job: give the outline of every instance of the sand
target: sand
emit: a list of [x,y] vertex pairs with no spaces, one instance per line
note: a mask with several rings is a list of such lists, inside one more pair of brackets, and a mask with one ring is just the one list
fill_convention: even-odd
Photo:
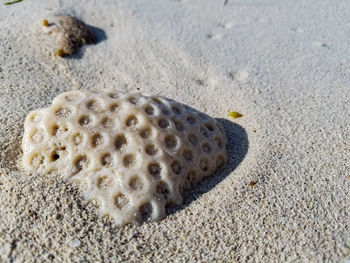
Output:
[[[349,52],[350,7],[346,1],[287,1],[234,0],[220,1],[212,0],[62,1],[25,1],[8,6],[0,5],[0,262],[7,262],[215,262],[344,262],[350,258],[349,212],[350,164],[350,123]],[[53,175],[28,174],[21,169],[20,162],[24,118],[30,110],[47,106],[55,96],[64,91],[75,89],[95,89],[113,88],[125,91],[138,91],[170,97],[220,119],[229,138],[229,164],[186,194],[184,206],[169,209],[169,216],[161,221],[117,228],[109,218],[98,218],[95,205],[84,200],[78,187]],[[84,47],[76,56],[66,59],[55,57],[56,46],[51,38],[41,33],[41,20],[63,13],[74,14],[95,28],[98,44]],[[234,120],[226,115],[231,111],[237,111],[243,114],[242,118]]]

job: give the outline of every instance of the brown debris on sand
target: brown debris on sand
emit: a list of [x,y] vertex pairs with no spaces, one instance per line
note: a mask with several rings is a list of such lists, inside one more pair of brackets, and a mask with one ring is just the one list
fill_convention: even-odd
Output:
[[74,54],[80,47],[86,44],[92,44],[96,42],[96,39],[93,33],[86,24],[82,21],[74,17],[66,15],[62,15],[56,17],[53,23],[48,24],[48,20],[45,19],[43,25],[45,28],[45,32],[49,34],[54,33],[59,34],[59,41],[58,43],[59,47],[56,53],[58,56],[62,56]]

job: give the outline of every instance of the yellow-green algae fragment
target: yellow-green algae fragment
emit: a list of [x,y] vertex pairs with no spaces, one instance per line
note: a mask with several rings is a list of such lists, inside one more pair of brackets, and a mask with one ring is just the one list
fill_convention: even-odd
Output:
[[240,118],[244,115],[238,112],[232,111],[234,112],[231,112],[227,115],[235,119]]
[[43,25],[44,26],[49,27],[49,23],[47,19],[44,19],[42,23]]
[[63,49],[58,49],[56,53],[57,56],[62,57],[66,55],[67,55]]

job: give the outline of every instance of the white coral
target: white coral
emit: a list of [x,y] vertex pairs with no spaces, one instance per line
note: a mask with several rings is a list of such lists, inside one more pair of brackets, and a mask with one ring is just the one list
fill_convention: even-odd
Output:
[[182,204],[182,192],[205,177],[210,175],[227,160],[226,145],[227,139],[220,125],[212,118],[180,103],[158,96],[149,97],[136,93],[129,94],[108,90],[99,92],[73,91],[64,93],[55,98],[50,107],[33,111],[27,115],[24,127],[23,148],[23,162],[25,169],[48,173],[56,170],[63,177],[77,180],[88,185],[85,192],[87,199],[98,199],[101,215],[110,214],[119,226],[128,223],[137,223],[147,220],[159,220],[165,217],[165,204]]

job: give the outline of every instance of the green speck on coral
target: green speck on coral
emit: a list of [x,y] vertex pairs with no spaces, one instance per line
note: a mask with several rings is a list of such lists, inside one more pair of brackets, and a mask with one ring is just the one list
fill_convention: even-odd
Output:
[[235,119],[240,118],[243,116],[241,113],[237,112],[231,112],[227,115]]

